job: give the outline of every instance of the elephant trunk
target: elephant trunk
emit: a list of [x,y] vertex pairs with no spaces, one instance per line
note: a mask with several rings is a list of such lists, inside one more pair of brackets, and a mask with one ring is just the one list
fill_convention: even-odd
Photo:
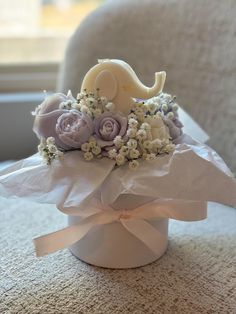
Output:
[[132,86],[132,90],[131,92],[133,97],[143,99],[147,99],[155,96],[162,91],[162,90],[164,86],[166,76],[166,72],[162,71],[163,72],[159,72],[155,73],[155,82],[153,86],[149,88],[142,84],[140,81],[136,82],[136,84]]

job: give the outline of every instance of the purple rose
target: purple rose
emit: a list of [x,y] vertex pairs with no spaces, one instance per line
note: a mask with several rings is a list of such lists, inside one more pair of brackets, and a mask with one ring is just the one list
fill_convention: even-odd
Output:
[[64,109],[60,109],[59,107],[61,103],[70,100],[76,103],[76,101],[73,97],[65,95],[61,93],[57,93],[47,97],[39,107],[36,114],[33,129],[39,139],[41,138],[54,137],[57,146],[64,149],[70,149],[70,147],[62,142],[59,138],[56,132],[55,128],[58,118],[63,114],[70,111]]
[[170,135],[172,139],[173,140],[174,140],[180,136],[181,136],[183,132],[182,131],[183,124],[181,123],[177,117],[173,118],[175,119],[171,119],[165,118],[164,121],[165,123],[169,129]]
[[[56,129],[57,120],[64,114],[71,112],[66,109],[60,109],[60,104],[69,100],[73,102],[77,101],[70,95],[66,95],[59,93],[57,93],[46,98],[41,105],[37,108],[36,113],[33,129],[39,139],[44,138],[51,137],[51,136],[55,138],[56,145],[60,148],[67,150],[74,148],[74,146],[69,145],[67,140],[62,141]],[[78,142],[76,146],[77,148]]]
[[71,148],[80,148],[82,144],[88,141],[89,137],[93,134],[94,128],[92,119],[87,115],[80,112],[76,110],[71,110],[68,112],[64,113],[58,118],[57,123],[55,129],[60,141]]
[[104,112],[99,118],[95,119],[95,130],[97,142],[101,147],[111,146],[113,145],[113,141],[117,135],[122,137],[125,135],[127,128],[127,118],[118,113],[112,112]]

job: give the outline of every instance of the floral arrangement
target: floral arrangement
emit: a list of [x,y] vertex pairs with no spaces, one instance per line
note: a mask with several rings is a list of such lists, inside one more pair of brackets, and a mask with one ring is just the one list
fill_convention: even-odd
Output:
[[[163,255],[168,244],[168,218],[186,221],[200,220],[206,218],[208,201],[236,206],[236,182],[223,160],[211,148],[204,144],[204,135],[200,141],[193,139],[201,128],[195,124],[188,131],[188,124],[182,132],[183,126],[178,117],[178,105],[175,97],[162,92],[166,75],[163,71],[155,73],[155,80],[152,87],[145,87],[127,63],[121,60],[102,59],[88,71],[83,80],[80,92],[75,99],[69,91],[67,95],[59,93],[48,96],[36,109],[33,129],[40,140],[38,148],[39,153],[22,160],[0,172],[0,194],[6,197],[15,196],[24,197],[38,202],[56,205],[59,210],[69,216],[68,227],[34,239],[37,256],[42,256],[67,247],[81,260],[97,266],[116,268],[127,268],[140,266],[151,262]],[[99,162],[88,162],[99,158]],[[65,159],[60,162],[54,161],[61,158]],[[133,237],[127,237],[128,231]]]
[[[99,97],[99,90],[95,93],[87,93],[86,90],[78,94],[76,100],[69,91],[67,96],[62,94],[56,94],[49,97],[37,108],[34,114],[39,120],[37,124],[37,133],[40,133],[41,142],[38,147],[38,151],[48,165],[53,159],[62,158],[65,151],[73,150],[81,150],[85,160],[89,161],[95,158],[99,158],[106,157],[115,160],[117,166],[121,166],[128,162],[130,169],[135,170],[139,164],[139,158],[149,161],[155,160],[159,154],[167,154],[174,149],[173,140],[181,134],[182,123],[178,120],[178,106],[176,102],[176,98],[168,94],[162,93],[146,101],[136,100],[128,116],[116,111],[116,104],[108,101],[105,97]],[[40,121],[45,115],[50,121],[51,126],[54,130],[48,130],[44,120]]]

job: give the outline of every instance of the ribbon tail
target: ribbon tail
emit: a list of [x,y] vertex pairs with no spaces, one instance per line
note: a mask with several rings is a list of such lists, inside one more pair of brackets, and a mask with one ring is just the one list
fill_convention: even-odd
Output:
[[156,229],[150,224],[144,220],[140,219],[130,220],[124,219],[120,220],[123,226],[132,234],[145,244],[151,251],[157,255],[159,254],[160,250],[160,248],[158,248],[157,243],[160,238],[162,238],[161,241],[166,240],[166,236],[164,236],[161,232]]
[[149,219],[168,218],[183,221],[197,221],[205,219],[207,216],[207,202],[197,201],[185,201],[174,200],[170,201],[165,201],[167,202],[159,201],[155,201],[139,207],[135,210],[137,217],[141,219]]
[[77,224],[68,227],[58,231],[42,236],[33,239],[34,245],[35,245],[36,255],[38,257],[42,256],[55,252],[71,245],[83,238],[95,224],[94,222],[89,220],[85,221],[86,219]]

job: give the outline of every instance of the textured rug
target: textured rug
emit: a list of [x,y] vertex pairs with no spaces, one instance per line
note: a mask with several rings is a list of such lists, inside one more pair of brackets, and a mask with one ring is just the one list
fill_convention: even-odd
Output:
[[66,223],[66,217],[58,212],[54,207],[31,203],[20,200],[8,200],[0,198],[0,313],[71,313],[102,313],[179,313],[184,314],[211,313],[235,313],[236,303],[236,210],[228,207],[210,204],[209,217],[206,221],[189,223],[172,221],[170,225],[170,233],[168,250],[162,258],[147,266],[135,269],[125,270],[111,270],[90,266],[76,259],[67,249],[46,257],[36,259],[31,239],[36,236],[50,232],[63,227]]

